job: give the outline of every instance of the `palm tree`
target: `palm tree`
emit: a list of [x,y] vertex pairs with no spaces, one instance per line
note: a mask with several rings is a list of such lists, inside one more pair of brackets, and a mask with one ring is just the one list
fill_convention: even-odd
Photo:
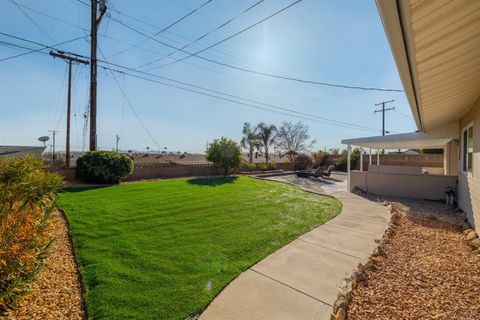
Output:
[[261,143],[258,136],[256,132],[257,132],[258,126],[253,128],[248,122],[245,122],[243,128],[242,132],[244,136],[243,137],[241,141],[241,146],[249,151],[249,163],[253,163],[253,153],[254,149],[259,149],[261,145]]
[[277,129],[274,125],[267,125],[263,122],[258,125],[259,132],[258,135],[262,144],[263,148],[264,146],[266,160],[266,164],[268,164],[269,158],[269,148],[271,144],[275,142]]

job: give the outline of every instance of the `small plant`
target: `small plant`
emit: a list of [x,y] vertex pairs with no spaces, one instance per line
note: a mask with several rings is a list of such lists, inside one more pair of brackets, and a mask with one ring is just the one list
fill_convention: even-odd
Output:
[[255,171],[257,168],[257,164],[255,163],[248,163],[247,166],[248,170],[251,171]]
[[269,170],[275,170],[277,167],[276,163],[270,163],[269,166]]
[[224,174],[227,176],[229,169],[237,168],[240,166],[241,158],[241,150],[239,145],[233,140],[222,137],[220,140],[216,140],[208,146],[208,148],[206,151],[208,161],[212,162],[216,165],[220,166],[224,168]]
[[91,151],[78,158],[77,162],[76,173],[77,178],[85,182],[98,183],[118,183],[130,175],[133,171],[133,163],[132,159],[125,155],[109,151]]
[[17,304],[18,300],[23,294],[31,289],[31,284],[45,263],[48,248],[52,241],[50,230],[50,216],[56,207],[57,189],[63,179],[59,175],[47,172],[45,166],[41,160],[29,156],[23,159],[17,158],[11,158],[0,161],[0,314],[4,313],[8,308],[14,308]]
[[263,171],[264,171],[268,170],[269,166],[269,164],[263,163],[262,162],[259,166],[260,170]]

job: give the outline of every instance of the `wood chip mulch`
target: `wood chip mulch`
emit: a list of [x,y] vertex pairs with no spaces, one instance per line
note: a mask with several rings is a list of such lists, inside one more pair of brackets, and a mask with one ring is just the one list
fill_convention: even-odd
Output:
[[61,320],[59,319],[79,320],[84,319],[83,303],[81,287],[78,276],[76,264],[68,234],[67,224],[64,218],[58,212],[53,219],[53,234],[56,239],[50,248],[50,253],[45,266],[34,283],[32,291],[26,294],[22,300],[18,308],[9,312],[4,318],[9,320],[44,319]]
[[347,319],[480,319],[480,257],[473,253],[460,229],[450,221],[451,212],[446,214],[445,206],[413,201],[402,205],[410,209],[399,218],[390,237],[383,242],[380,248],[381,253],[376,259],[372,268],[366,271],[367,280],[360,283],[352,293],[352,299],[347,310]]

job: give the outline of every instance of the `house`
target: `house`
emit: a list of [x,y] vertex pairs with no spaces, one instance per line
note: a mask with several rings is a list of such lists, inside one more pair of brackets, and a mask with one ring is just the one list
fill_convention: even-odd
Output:
[[37,158],[41,158],[43,151],[44,153],[45,147],[23,146],[10,146],[0,145],[0,158],[5,157],[23,157],[27,155],[28,154],[32,155]]
[[405,151],[404,150],[403,154],[410,155],[417,155],[421,153],[417,150],[411,149],[409,149]]
[[382,148],[413,148],[442,148],[444,160],[443,174],[426,174],[419,168],[389,168],[378,163],[373,164],[371,158],[368,172],[352,171],[349,175],[349,190],[356,188],[375,193],[431,199],[443,199],[447,188],[456,188],[459,207],[464,210],[470,223],[480,232],[480,1],[442,0],[431,1],[415,0],[377,0],[377,5],[415,122],[419,132],[343,140],[349,149],[353,146],[359,146],[375,150]]

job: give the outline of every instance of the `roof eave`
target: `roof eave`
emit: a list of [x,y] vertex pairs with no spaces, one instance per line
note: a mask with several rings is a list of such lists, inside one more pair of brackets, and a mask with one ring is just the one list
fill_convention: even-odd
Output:
[[407,20],[409,17],[405,3],[400,0],[395,1],[389,0],[376,0],[377,7],[380,14],[385,31],[400,77],[416,123],[417,129],[423,132],[425,131],[422,121],[420,109],[418,90],[418,81],[416,80],[415,67],[414,69],[415,60],[412,48],[411,31],[409,33]]

